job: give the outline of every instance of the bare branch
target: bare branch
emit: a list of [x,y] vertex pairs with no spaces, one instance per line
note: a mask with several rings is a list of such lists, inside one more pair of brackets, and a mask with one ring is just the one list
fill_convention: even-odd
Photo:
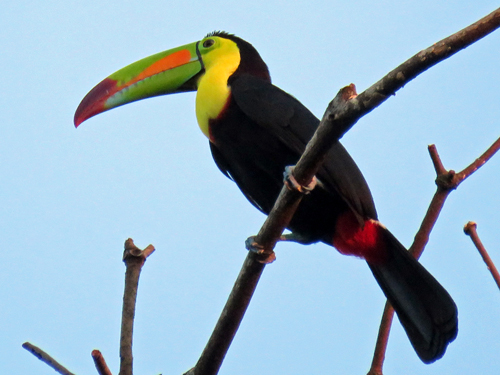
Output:
[[91,354],[92,357],[94,361],[97,371],[99,375],[112,375],[111,371],[110,371],[104,358],[99,350],[93,350]]
[[241,322],[252,297],[261,274],[266,265],[256,260],[257,256],[255,253],[249,252],[222,313],[210,338],[203,352],[194,369],[193,373],[198,375],[217,374],[223,360]]
[[438,154],[436,146],[433,144],[428,146],[428,150],[434,165],[437,175],[436,180],[437,190],[431,201],[425,216],[418,231],[415,236],[414,241],[409,250],[412,255],[417,259],[419,259],[429,239],[430,234],[437,220],[447,198],[450,192],[458,187],[458,184],[452,183],[453,178],[456,176],[455,172],[446,170]]
[[428,150],[436,172],[437,177],[438,176],[439,176],[447,174],[447,170],[445,169],[438,152],[436,146],[432,144],[428,146]]
[[500,275],[496,267],[482,243],[477,233],[477,224],[474,222],[469,222],[465,225],[464,230],[465,234],[469,236],[478,250],[483,259],[491,273],[498,287],[500,288]]
[[140,274],[147,257],[156,249],[150,244],[146,249],[142,250],[136,247],[132,239],[129,238],[125,243],[125,249],[123,259],[126,265],[125,286],[123,301],[122,318],[120,349],[120,375],[133,375],[133,359],[132,350],[133,328],[136,301],[138,285]]
[[490,159],[500,148],[500,138],[498,138],[484,153],[466,168],[460,172],[456,176],[457,181],[457,186],[464,180],[468,177],[474,173]]
[[444,168],[443,164],[440,158],[435,145],[431,145],[428,147],[430,155],[436,170],[437,175],[436,182],[438,189],[433,197],[420,228],[416,235],[413,243],[409,250],[418,260],[428,241],[430,233],[436,222],[448,195],[453,190],[457,188],[464,180],[470,176],[489,160],[500,148],[500,137],[478,158],[461,172],[456,173],[452,170],[448,171]]
[[391,327],[394,315],[394,310],[390,303],[387,300],[386,302],[380,325],[374,354],[370,370],[367,375],[381,375],[383,374],[382,370],[388,341]]
[[71,372],[63,366],[56,360],[47,353],[40,348],[28,342],[26,342],[21,346],[27,350],[39,359],[48,365],[61,375],[76,375]]

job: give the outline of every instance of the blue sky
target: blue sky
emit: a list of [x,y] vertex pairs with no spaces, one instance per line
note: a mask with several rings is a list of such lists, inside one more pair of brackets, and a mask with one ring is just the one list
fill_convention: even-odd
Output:
[[[75,130],[71,119],[83,95],[109,74],[140,58],[199,39],[212,30],[230,31],[253,43],[267,63],[275,84],[294,95],[319,117],[339,88],[353,82],[360,92],[416,52],[466,26],[498,7],[497,2],[397,1],[193,1],[189,2],[129,1],[6,1],[0,14],[0,66],[3,73],[0,95],[0,229],[4,251],[0,293],[0,372],[8,374],[50,374],[54,372],[20,347],[25,340],[39,345],[77,374],[96,373],[89,352],[100,348],[114,373],[118,372],[118,348],[124,269],[121,259],[124,239],[132,237],[140,248],[152,243],[158,249],[145,265],[140,282],[134,343],[135,369],[138,374],[181,374],[194,365],[210,334],[245,257],[244,239],[256,233],[265,219],[218,170],[212,160],[207,141],[196,125],[193,93],[156,98],[122,107],[95,117]],[[427,153],[427,144],[436,143],[446,168],[462,170],[499,136],[498,75],[500,32],[496,32],[416,79],[356,125],[342,140],[364,173],[374,196],[380,219],[406,246],[410,244],[435,189],[433,167]],[[246,316],[223,365],[220,374],[303,374],[320,373],[365,374],[370,365],[384,298],[365,263],[322,245],[278,244],[276,262],[267,267]],[[421,261],[450,292],[459,307],[459,334],[443,359],[429,366],[420,363],[398,322],[393,326],[384,373],[441,374],[473,373],[496,374],[499,366],[500,294],[462,227],[469,219],[478,222],[478,230],[493,259],[500,264],[498,172],[500,164],[498,155],[450,196]]]

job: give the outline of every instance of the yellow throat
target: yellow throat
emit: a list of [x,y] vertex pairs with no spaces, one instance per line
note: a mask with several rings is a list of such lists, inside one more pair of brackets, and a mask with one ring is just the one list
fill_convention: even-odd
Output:
[[217,37],[211,37],[216,43],[205,50],[199,48],[205,68],[205,74],[201,76],[198,82],[198,86],[196,100],[196,114],[199,127],[206,136],[210,138],[209,124],[211,120],[216,119],[224,108],[231,92],[227,83],[228,79],[236,70],[240,63],[240,54],[236,43],[230,40]]

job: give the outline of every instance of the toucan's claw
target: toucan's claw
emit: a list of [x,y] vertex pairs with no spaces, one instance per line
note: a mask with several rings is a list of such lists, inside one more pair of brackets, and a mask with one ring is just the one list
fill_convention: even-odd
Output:
[[284,234],[280,237],[280,241],[295,242],[301,244],[307,245],[312,244],[317,242],[319,241],[308,236],[295,233],[287,233],[289,234]]
[[299,192],[305,195],[310,193],[315,187],[317,182],[315,175],[308,185],[301,185],[295,178],[293,174],[294,166],[286,166],[283,174],[284,176],[284,183],[289,190],[294,190]]
[[[245,246],[247,250],[254,253],[258,255],[258,261],[265,264],[272,263],[276,258],[274,251],[269,251],[262,245],[256,241],[256,236],[249,236],[245,242]],[[308,236],[295,233],[289,233],[281,235],[278,241],[282,241],[293,242],[303,244],[311,244],[319,241]]]
[[247,250],[254,253],[258,255],[257,259],[260,263],[267,264],[274,262],[277,258],[273,250],[269,251],[265,249],[265,247],[258,243],[255,239],[256,236],[251,236],[246,239],[245,244]]
[[259,254],[263,254],[265,252],[265,248],[255,240],[255,236],[249,236],[245,241],[245,246],[247,250],[255,253],[261,255]]

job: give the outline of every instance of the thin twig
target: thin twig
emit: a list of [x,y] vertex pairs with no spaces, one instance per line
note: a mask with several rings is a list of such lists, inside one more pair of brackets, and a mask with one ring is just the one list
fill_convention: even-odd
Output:
[[484,261],[491,273],[498,287],[500,288],[500,275],[495,265],[489,255],[487,251],[481,241],[477,233],[477,224],[474,222],[469,222],[465,225],[464,230],[465,234],[469,236],[478,250]]
[[466,178],[474,173],[488,161],[500,148],[500,138],[498,138],[483,154],[467,167],[456,175],[456,178],[458,182],[457,186],[461,182]]
[[387,300],[386,302],[381,321],[373,358],[372,362],[371,367],[367,375],[381,375],[383,374],[382,370],[385,357],[386,349],[390,332],[391,327],[394,315],[394,310],[391,304]]
[[76,375],[70,371],[63,366],[56,360],[47,353],[40,348],[28,342],[26,342],[21,346],[27,350],[39,359],[48,365],[56,371],[62,375]]
[[90,353],[94,361],[97,371],[99,375],[112,375],[111,371],[110,371],[104,358],[99,350],[94,350]]
[[[478,158],[461,172],[447,171],[442,162],[438,153],[435,145],[430,145],[428,148],[437,176],[436,180],[437,188],[425,216],[409,250],[412,255],[417,259],[419,259],[429,239],[430,234],[436,222],[449,194],[460,185],[463,181],[474,173],[492,157],[500,148],[500,137]],[[386,301],[373,358],[371,368],[367,375],[383,375],[382,369],[387,347],[388,339],[392,322],[394,311],[388,301]]]
[[133,359],[132,350],[133,328],[136,301],[138,285],[141,270],[148,256],[156,249],[150,244],[146,249],[142,250],[136,247],[132,239],[129,238],[125,243],[125,249],[123,259],[126,265],[125,286],[123,301],[122,318],[120,349],[120,375],[133,375]]
[[428,151],[429,153],[434,166],[435,172],[436,170],[436,175],[439,176],[447,174],[448,171],[445,168],[442,162],[436,147],[434,144],[432,144],[428,146]]

